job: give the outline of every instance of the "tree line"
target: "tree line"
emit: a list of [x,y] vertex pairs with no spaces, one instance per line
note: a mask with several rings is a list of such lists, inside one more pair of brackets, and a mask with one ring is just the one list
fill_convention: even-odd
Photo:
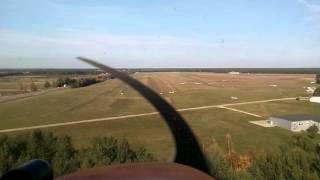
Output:
[[61,176],[75,171],[81,168],[91,168],[97,166],[128,163],[134,162],[153,161],[154,157],[146,149],[142,147],[134,149],[127,140],[110,137],[103,137],[94,139],[87,147],[78,149],[73,146],[72,139],[68,136],[57,136],[49,132],[44,132],[37,130],[31,133],[18,136],[9,137],[4,135],[0,136],[0,177],[7,171],[32,159],[42,159],[48,161],[54,171],[55,176]]
[[[25,135],[9,137],[4,135],[0,136],[0,175],[6,172],[10,169],[31,159],[43,159],[48,161],[53,168],[55,176],[61,176],[76,171],[81,168],[89,168],[117,164],[139,162],[155,161],[157,159],[143,147],[133,149],[127,140],[110,137],[105,137],[95,138],[87,147],[76,149],[73,145],[71,138],[68,136],[56,136],[51,133],[38,130]],[[219,147],[214,138],[204,144],[204,150],[207,155],[210,168],[210,174],[217,179],[224,180],[234,179],[267,180],[272,179],[277,180],[288,179],[292,180],[305,179],[307,180],[320,179],[320,149],[318,129],[316,126],[312,126],[305,132],[293,135],[288,141],[273,151],[257,155],[249,151],[245,154],[238,154],[233,148],[233,143],[230,135],[226,135],[225,148]]]
[[[213,146],[214,149],[209,156],[209,162],[212,176],[218,179],[222,180],[237,179],[241,180],[246,179],[251,180],[316,180],[320,179],[320,149],[318,129],[316,126],[311,126],[307,131],[294,135],[284,144],[277,148],[273,151],[257,156],[250,152],[244,155],[239,155],[231,148],[230,152],[228,148],[223,152],[216,150],[220,148],[216,145]],[[226,138],[226,142],[228,142],[228,138]],[[211,143],[211,145],[215,143]]]
[[30,83],[29,86],[26,86],[20,81],[17,83],[18,87],[17,86],[18,90],[26,92],[24,91],[27,91],[29,89],[31,91],[37,91],[38,90],[38,86],[33,82]]
[[94,84],[101,82],[95,79],[97,78],[85,78],[75,79],[67,77],[64,78],[60,78],[56,81],[55,85],[57,86],[55,87],[62,87],[66,85],[72,88],[77,88],[84,87]]

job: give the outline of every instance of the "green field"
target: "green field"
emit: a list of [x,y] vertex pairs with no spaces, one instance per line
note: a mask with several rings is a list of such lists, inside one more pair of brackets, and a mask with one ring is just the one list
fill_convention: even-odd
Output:
[[[247,74],[237,75],[206,73],[179,73],[139,73],[132,75],[159,93],[176,108],[184,108],[261,100],[302,96],[308,96],[303,87],[310,86],[310,82],[314,79],[314,75],[289,75]],[[154,108],[132,89],[115,79],[84,88],[70,89],[63,89],[43,95],[7,102],[0,103],[0,129],[5,129],[83,120],[141,113],[154,112]],[[219,108],[208,109],[182,112],[183,117],[187,120],[202,143],[209,139],[214,138],[220,146],[224,148],[224,141],[226,134],[231,134],[236,151],[243,153],[250,151],[258,152],[271,150],[280,144],[285,142],[292,133],[279,128],[264,128],[247,122],[262,119],[250,115]],[[170,133],[159,115],[141,117],[65,126],[43,129],[60,134],[71,135],[77,147],[84,146],[94,137],[109,135],[119,137],[124,137],[137,146],[144,145],[161,160],[167,161],[172,159],[174,152],[174,148]],[[275,102],[233,106],[231,107],[260,115],[265,119],[272,115],[293,114],[320,114],[320,104],[312,104],[306,101],[291,100]],[[13,132],[8,135],[18,134],[22,132]],[[231,96],[239,98],[232,101]],[[277,87],[269,86],[276,83]],[[170,95],[172,91],[176,92]]]

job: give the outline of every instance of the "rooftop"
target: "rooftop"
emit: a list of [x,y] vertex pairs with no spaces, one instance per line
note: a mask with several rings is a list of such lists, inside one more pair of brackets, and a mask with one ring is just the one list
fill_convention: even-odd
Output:
[[320,122],[320,115],[288,115],[284,116],[273,116],[276,118],[285,119],[289,121],[300,121],[311,120],[315,121]]

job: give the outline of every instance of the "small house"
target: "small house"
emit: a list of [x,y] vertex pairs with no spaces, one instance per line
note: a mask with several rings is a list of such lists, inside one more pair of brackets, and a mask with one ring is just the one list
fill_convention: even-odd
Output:
[[295,132],[304,131],[308,129],[310,127],[314,125],[316,125],[319,129],[320,127],[320,116],[308,115],[290,115],[288,116],[278,116],[270,117],[270,119],[268,121],[272,124],[279,127]]

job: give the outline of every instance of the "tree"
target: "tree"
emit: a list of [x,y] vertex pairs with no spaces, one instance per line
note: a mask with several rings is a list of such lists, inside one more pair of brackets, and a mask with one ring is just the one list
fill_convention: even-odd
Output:
[[19,90],[24,91],[26,91],[26,87],[24,85],[21,81],[18,81],[18,86]]
[[320,87],[318,87],[314,92],[313,96],[320,96]]
[[10,136],[0,135],[0,177],[9,170],[32,159],[42,159],[47,161],[52,166],[55,176],[59,176],[73,172],[81,167],[92,167],[100,165],[105,165],[126,163],[135,162],[149,161],[153,160],[153,156],[147,152],[145,148],[133,149],[130,145],[127,140],[123,139],[121,140],[110,137],[97,138],[92,144],[88,144],[88,148],[76,150],[72,143],[72,139],[68,136],[56,136],[52,133],[44,132],[37,130],[31,133],[27,133],[15,136]]
[[56,87],[63,87],[65,83],[65,82],[63,78],[59,78],[56,82]]
[[38,88],[35,83],[32,82],[30,85],[30,90],[33,91],[37,91],[38,89]]
[[56,86],[59,87],[63,87],[65,84],[71,87],[72,88],[77,88],[84,87],[94,84],[99,83],[99,81],[98,81],[94,78],[86,78],[76,79],[72,79],[68,77],[64,78],[59,78],[56,83]]
[[77,170],[80,166],[80,160],[78,156],[78,151],[73,147],[71,139],[69,136],[63,136],[57,140],[56,147],[55,147],[57,150],[53,157],[52,162],[52,166],[55,171],[55,173],[61,175],[69,173]]
[[313,125],[307,129],[307,132],[309,132],[309,136],[312,138],[314,138],[317,134],[319,130],[319,128],[315,125]]
[[298,135],[293,136],[287,144],[280,146],[279,151],[275,151],[259,158],[254,162],[252,166],[249,170],[249,174],[255,179],[320,179],[320,173],[319,169],[320,167],[319,146],[316,138],[311,138],[307,133],[303,133]]
[[226,153],[225,157],[226,161],[230,164],[233,170],[236,170],[238,161],[238,157],[233,148],[233,144],[232,139],[230,134],[227,134],[226,137],[225,143],[226,149]]
[[317,74],[316,77],[316,83],[320,83],[320,74]]
[[92,143],[90,147],[82,151],[83,157],[84,158],[82,166],[85,168],[90,168],[96,166],[127,163],[134,162],[152,161],[154,157],[143,148],[138,149],[138,151],[132,149],[127,140],[123,139],[118,139],[111,137],[104,137],[102,138],[96,138]]
[[52,87],[57,87],[56,82],[57,81],[52,81]]
[[44,88],[47,89],[51,87],[51,86],[50,82],[46,81],[44,85]]
[[69,77],[65,77],[64,79],[64,83],[68,85],[69,85],[74,82],[74,79],[70,79]]
[[307,132],[312,133],[317,133],[319,130],[317,126],[315,125],[313,125],[307,129]]
[[237,179],[235,173],[231,167],[230,164],[228,164],[222,156],[222,155],[217,153],[213,153],[208,156],[209,162],[208,160],[208,164],[210,169],[210,174],[214,177],[220,180],[224,180]]

